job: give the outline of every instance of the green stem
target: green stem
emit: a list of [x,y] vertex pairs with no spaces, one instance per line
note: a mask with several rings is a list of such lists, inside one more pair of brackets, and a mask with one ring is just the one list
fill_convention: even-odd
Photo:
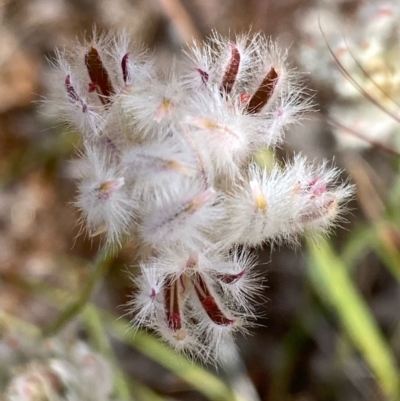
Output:
[[96,286],[105,275],[114,256],[112,252],[106,247],[100,252],[99,252],[92,266],[92,271],[85,286],[79,298],[74,302],[73,302],[60,314],[56,320],[43,330],[43,336],[48,337],[55,335],[63,328],[84,309],[94,291]]
[[160,401],[165,400],[143,384],[132,378],[127,378],[119,366],[119,363],[116,357],[108,335],[105,330],[102,318],[98,309],[90,304],[87,304],[84,310],[82,316],[90,338],[90,344],[93,346],[113,364],[113,370],[115,386],[114,389],[115,395],[118,400],[128,400],[133,401],[137,400],[146,401]]
[[4,329],[11,332],[16,331],[19,333],[24,333],[27,337],[32,338],[40,337],[41,332],[36,326],[28,322],[26,322],[18,317],[12,315],[3,310],[0,310],[0,334]]
[[131,396],[127,382],[127,381],[117,362],[111,345],[103,327],[101,319],[96,309],[91,307],[86,307],[83,312],[83,316],[91,343],[102,355],[106,356],[109,361],[113,363],[113,371],[115,379],[115,383],[114,388],[116,397],[121,400],[135,400]]

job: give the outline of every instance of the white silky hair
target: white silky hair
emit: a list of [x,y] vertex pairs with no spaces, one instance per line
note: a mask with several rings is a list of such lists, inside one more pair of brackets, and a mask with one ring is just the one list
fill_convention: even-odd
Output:
[[254,269],[255,261],[248,248],[265,244],[297,243],[299,236],[310,232],[314,237],[325,234],[338,221],[354,189],[345,182],[340,182],[340,171],[325,163],[319,168],[299,154],[292,161],[267,169],[254,163],[254,154],[268,147],[270,152],[283,141],[286,128],[301,120],[303,113],[310,109],[312,102],[299,82],[299,75],[288,65],[286,53],[281,53],[277,45],[260,34],[245,34],[230,40],[215,34],[204,45],[194,44],[184,63],[176,60],[172,72],[159,76],[142,51],[132,49],[128,35],[112,33],[78,45],[74,51],[58,53],[54,83],[58,92],[53,101],[60,116],[82,133],[85,148],[80,154],[79,184],[76,204],[82,212],[82,222],[92,235],[102,233],[111,245],[131,240],[138,244],[140,273],[133,279],[136,289],[129,306],[134,326],[151,329],[179,352],[208,361],[228,356],[234,344],[233,334],[254,324],[262,280]]

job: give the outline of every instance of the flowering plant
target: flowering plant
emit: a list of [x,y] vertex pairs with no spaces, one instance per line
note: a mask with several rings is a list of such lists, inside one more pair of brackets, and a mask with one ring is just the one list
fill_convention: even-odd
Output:
[[132,238],[138,244],[141,275],[134,279],[137,290],[129,305],[134,314],[133,324],[151,329],[176,349],[194,357],[210,360],[224,356],[232,348],[232,333],[244,329],[255,320],[254,299],[262,284],[254,270],[255,261],[248,248],[264,244],[296,243],[299,236],[307,233],[318,235],[326,233],[338,218],[352,192],[351,186],[339,181],[339,171],[325,163],[318,167],[298,154],[291,162],[269,169],[259,166],[253,159],[257,151],[267,148],[272,149],[282,143],[285,129],[300,120],[303,112],[309,109],[311,102],[304,92],[297,75],[275,45],[261,35],[242,35],[233,42],[214,34],[204,46],[197,43],[186,54],[188,63],[176,66],[162,77],[144,53],[130,48],[128,35],[94,36],[91,42],[77,45],[73,53],[59,52],[56,64],[59,114],[83,134],[83,146],[79,163],[79,194],[76,201],[90,235],[104,234],[109,244],[117,245]]
[[86,343],[75,339],[53,338],[43,342],[33,340],[18,332],[10,332],[6,330],[0,338],[0,381],[1,389],[6,391],[0,393],[0,399],[6,401],[26,401],[41,400],[64,401],[108,401],[112,400],[113,380],[112,368],[108,361],[99,354],[91,350]]
[[314,80],[323,87],[331,91],[328,107],[335,137],[340,148],[361,150],[373,146],[390,145],[391,148],[398,149],[399,126],[398,109],[400,78],[398,63],[400,52],[399,28],[400,4],[396,1],[377,0],[377,1],[356,2],[351,10],[343,6],[345,2],[324,2],[302,14],[299,26],[303,38],[300,42],[298,57],[300,64],[309,66]]

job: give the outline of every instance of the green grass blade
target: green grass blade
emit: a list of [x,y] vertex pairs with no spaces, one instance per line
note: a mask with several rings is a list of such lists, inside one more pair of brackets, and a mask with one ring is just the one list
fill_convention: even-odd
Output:
[[374,241],[372,242],[371,247],[376,253],[387,268],[388,270],[397,280],[400,284],[400,253],[398,247],[396,243],[396,239],[392,237],[390,225],[386,224],[382,224],[376,226],[374,231],[375,235]]
[[376,229],[372,226],[368,225],[363,225],[355,229],[354,229],[344,245],[340,257],[343,263],[347,266],[352,266],[369,252],[370,252],[372,244],[376,241],[376,235],[374,231]]
[[399,374],[393,354],[388,344],[384,338],[374,318],[359,292],[351,280],[346,267],[327,241],[321,241],[317,246],[315,243],[309,242],[310,262],[309,272],[312,284],[324,303],[329,304],[335,311],[343,328],[355,346],[366,361],[385,395],[391,400],[399,400]]

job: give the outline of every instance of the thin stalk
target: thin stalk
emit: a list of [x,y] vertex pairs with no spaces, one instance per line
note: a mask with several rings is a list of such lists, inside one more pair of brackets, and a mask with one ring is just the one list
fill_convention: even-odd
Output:
[[86,326],[90,340],[90,344],[109,360],[113,364],[114,388],[115,396],[121,400],[130,400],[134,401],[138,398],[131,396],[127,379],[119,367],[118,363],[108,337],[105,331],[100,317],[96,309],[94,308],[85,307],[82,316]]
[[114,257],[113,253],[106,247],[100,252],[99,252],[91,268],[92,271],[82,292],[78,299],[70,304],[58,317],[56,320],[43,330],[43,336],[48,337],[55,335],[60,331],[75,317],[80,314],[90,299],[95,290],[96,287],[105,275]]

